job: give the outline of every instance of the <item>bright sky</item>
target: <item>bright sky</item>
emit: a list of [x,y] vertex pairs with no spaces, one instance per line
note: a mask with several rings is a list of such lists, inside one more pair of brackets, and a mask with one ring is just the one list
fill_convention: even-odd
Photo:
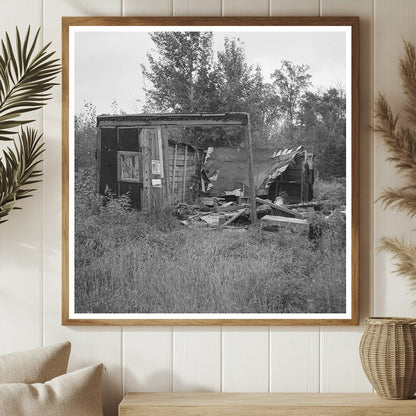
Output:
[[[109,113],[114,98],[121,108],[128,113],[140,112],[145,99],[143,89],[145,81],[142,76],[140,64],[147,64],[146,54],[152,51],[153,45],[148,32],[127,31],[117,32],[113,27],[111,32],[95,31],[77,31],[74,36],[75,112],[79,112],[82,108],[84,101],[91,101],[97,107],[97,114]],[[214,31],[214,54],[223,47],[225,37],[236,37],[244,42],[248,63],[254,66],[260,64],[265,80],[270,80],[270,73],[279,68],[281,60],[288,60],[298,64],[306,64],[310,66],[313,86],[326,88],[337,84],[346,85],[346,34],[342,32],[329,32],[323,28],[319,31],[285,32],[230,31],[225,33],[223,28],[218,28],[222,31]]]

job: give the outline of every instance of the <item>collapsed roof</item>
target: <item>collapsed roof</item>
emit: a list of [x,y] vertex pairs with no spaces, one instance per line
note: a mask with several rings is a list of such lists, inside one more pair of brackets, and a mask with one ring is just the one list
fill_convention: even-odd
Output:
[[[213,196],[234,195],[242,195],[249,187],[249,158],[247,149],[240,148],[210,147],[207,151],[205,162],[202,168],[202,172],[205,179],[202,183],[203,190]],[[295,149],[287,149],[276,151],[269,149],[253,149],[253,167],[254,181],[257,195],[267,194],[269,186],[286,171],[291,165],[295,165],[300,158],[304,162],[309,162],[308,154],[301,145]]]

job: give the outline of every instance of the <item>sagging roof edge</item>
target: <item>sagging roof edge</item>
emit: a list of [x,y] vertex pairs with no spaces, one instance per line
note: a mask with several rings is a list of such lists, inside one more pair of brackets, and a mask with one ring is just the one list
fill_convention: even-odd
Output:
[[121,115],[101,115],[97,116],[97,126],[133,126],[164,125],[203,126],[247,126],[248,113],[242,112],[231,112],[218,114],[212,113],[194,113],[190,114],[170,113],[137,114]]

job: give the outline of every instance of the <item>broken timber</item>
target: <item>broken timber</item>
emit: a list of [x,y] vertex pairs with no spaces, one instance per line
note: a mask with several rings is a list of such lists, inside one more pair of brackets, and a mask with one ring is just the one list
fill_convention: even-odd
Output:
[[249,169],[249,191],[251,211],[252,213],[251,217],[251,221],[253,225],[257,223],[256,206],[256,196],[255,198],[256,192],[255,187],[253,167],[254,163],[252,147],[251,129],[250,120],[250,113],[246,113],[247,119],[247,127],[246,132],[247,140],[247,144],[249,155],[248,165]]
[[296,204],[290,204],[285,206],[288,208],[307,208],[311,207],[316,208],[322,208],[323,205],[330,202],[328,201],[330,200],[324,200],[322,201],[316,201],[304,202]]
[[242,209],[247,207],[244,205],[237,205],[239,204],[231,205],[232,204],[228,205],[224,204],[225,205],[219,206],[216,208],[216,212],[227,212],[236,211]]
[[277,204],[275,204],[269,201],[256,197],[256,201],[262,204],[268,205],[273,208],[277,210],[285,213],[289,215],[294,218],[299,218],[299,219],[303,218],[302,215],[287,208]]
[[248,213],[248,210],[244,209],[243,209],[239,211],[224,223],[221,225],[220,225],[219,229],[221,229],[225,227],[234,221],[243,214],[246,213]]
[[302,232],[309,232],[309,228],[310,224],[306,220],[297,218],[292,218],[277,216],[267,215],[262,217],[260,221],[261,225],[267,227],[274,226],[286,228]]

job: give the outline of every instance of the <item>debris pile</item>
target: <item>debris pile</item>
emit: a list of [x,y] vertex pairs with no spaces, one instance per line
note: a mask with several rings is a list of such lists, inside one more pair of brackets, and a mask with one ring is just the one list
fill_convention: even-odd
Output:
[[[190,205],[183,203],[177,205],[175,209],[176,216],[180,219],[182,224],[187,227],[203,227],[219,229],[246,229],[252,222],[250,205],[248,199],[238,198],[231,200],[226,197],[201,197],[199,200],[199,205]],[[310,223],[309,219],[312,213],[316,211],[321,211],[327,201],[322,201],[294,204],[283,204],[279,199],[274,202],[257,197],[256,200],[256,218],[258,219],[262,229],[266,231],[277,231],[283,229],[298,233],[308,233],[310,230]]]

